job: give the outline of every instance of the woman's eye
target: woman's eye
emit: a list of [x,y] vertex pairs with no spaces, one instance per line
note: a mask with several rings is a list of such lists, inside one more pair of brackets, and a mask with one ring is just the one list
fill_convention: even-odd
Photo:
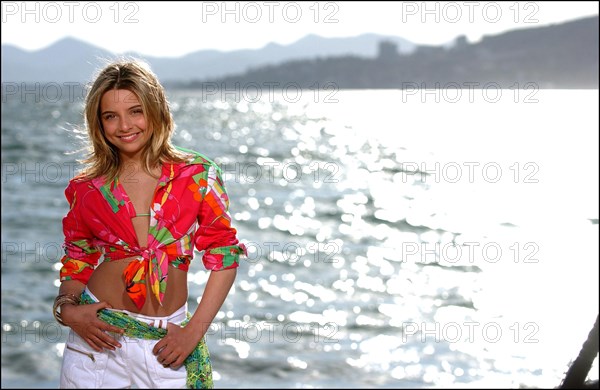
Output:
[[108,114],[103,117],[105,121],[106,120],[109,120],[115,118],[115,115],[111,114]]
[[134,114],[140,114],[142,113],[142,109],[136,109],[131,112]]

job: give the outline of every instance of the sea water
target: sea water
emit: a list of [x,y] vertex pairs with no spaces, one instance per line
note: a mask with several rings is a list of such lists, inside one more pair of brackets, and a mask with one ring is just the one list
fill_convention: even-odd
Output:
[[[173,90],[167,91],[177,127],[173,143],[200,151],[220,165],[231,201],[230,212],[239,237],[249,248],[249,257],[241,262],[235,285],[208,332],[216,387],[553,387],[559,384],[570,361],[576,357],[598,313],[598,90],[327,90],[257,93]],[[57,100],[14,95],[2,100],[2,387],[57,387],[66,330],[55,323],[50,309],[57,292],[63,238],[61,219],[68,210],[63,188],[77,171],[80,143],[73,130],[82,125],[82,100],[69,96]],[[208,277],[197,253],[189,273],[190,307],[195,309]],[[597,358],[590,378],[598,378]]]

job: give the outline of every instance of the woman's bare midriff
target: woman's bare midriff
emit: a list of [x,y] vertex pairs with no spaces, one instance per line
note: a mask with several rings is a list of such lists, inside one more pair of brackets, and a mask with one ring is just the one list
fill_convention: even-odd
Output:
[[105,301],[109,303],[113,309],[122,309],[150,316],[154,316],[161,317],[170,315],[180,308],[186,303],[188,295],[187,286],[187,272],[181,270],[174,267],[169,266],[167,287],[163,299],[163,305],[161,306],[151,290],[148,275],[146,279],[147,287],[146,301],[140,311],[133,302],[126,292],[123,273],[127,266],[132,261],[138,261],[136,257],[126,259],[104,262],[95,269],[87,284],[88,289],[101,301]]

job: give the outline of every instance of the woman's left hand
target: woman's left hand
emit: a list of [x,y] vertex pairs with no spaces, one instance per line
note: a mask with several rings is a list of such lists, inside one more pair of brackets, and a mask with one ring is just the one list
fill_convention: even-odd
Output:
[[170,367],[174,369],[178,369],[189,355],[195,349],[201,338],[193,334],[187,334],[191,331],[184,327],[171,323],[167,323],[167,335],[160,340],[153,348],[153,352],[157,357],[159,363],[166,367]]

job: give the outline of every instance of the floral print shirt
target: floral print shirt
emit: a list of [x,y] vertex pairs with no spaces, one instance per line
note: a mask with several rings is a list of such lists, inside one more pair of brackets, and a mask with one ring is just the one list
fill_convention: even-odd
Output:
[[146,278],[149,274],[151,290],[161,304],[166,290],[169,265],[187,271],[193,255],[193,249],[203,252],[202,260],[206,269],[214,271],[238,267],[240,255],[246,255],[246,247],[237,240],[237,231],[231,225],[231,219],[228,213],[229,201],[221,175],[220,167],[197,152],[179,148],[192,156],[188,161],[176,164],[164,163],[151,205],[147,247],[140,248],[131,219],[137,214],[118,177],[109,183],[102,177],[84,180],[79,177],[72,178],[64,193],[70,205],[70,210],[63,219],[64,245],[65,254],[61,260],[60,280],[78,280],[86,284],[96,266],[103,261],[113,261],[137,255],[139,261],[132,261],[124,271],[127,293],[139,309],[143,307],[146,297]]

